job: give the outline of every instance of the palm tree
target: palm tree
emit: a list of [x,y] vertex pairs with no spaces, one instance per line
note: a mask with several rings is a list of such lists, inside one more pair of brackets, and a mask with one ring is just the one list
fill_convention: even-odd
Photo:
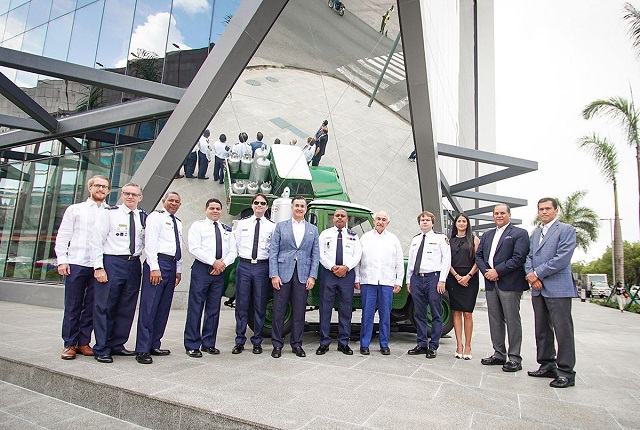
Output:
[[640,58],[640,11],[636,10],[629,2],[624,5],[624,12],[623,18],[628,22],[630,26],[629,31],[629,35],[632,41],[633,47],[638,51],[638,55]]
[[618,203],[617,176],[619,170],[618,155],[613,144],[607,138],[602,138],[595,133],[581,137],[577,142],[579,147],[589,153],[600,168],[602,174],[607,182],[611,183],[613,187],[614,205],[614,243],[613,245],[615,273],[616,277],[614,284],[618,281],[624,282],[624,254]]
[[[562,222],[574,226],[576,230],[576,241],[577,247],[581,249],[586,253],[591,243],[597,240],[600,223],[598,215],[590,208],[579,205],[588,191],[584,190],[580,190],[572,193],[564,200],[556,198],[558,204],[559,212],[558,219]],[[537,216],[533,224],[538,225],[542,221]]]
[[614,120],[620,123],[626,134],[627,138],[627,142],[630,146],[635,147],[638,179],[639,208],[638,219],[640,224],[640,136],[639,132],[640,112],[636,111],[632,98],[630,101],[622,97],[615,97],[605,100],[595,100],[585,107],[582,114],[585,119],[589,119],[596,115],[600,115]]

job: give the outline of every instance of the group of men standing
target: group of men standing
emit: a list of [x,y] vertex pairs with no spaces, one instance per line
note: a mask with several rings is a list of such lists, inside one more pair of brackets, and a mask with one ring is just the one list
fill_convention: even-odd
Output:
[[[565,388],[575,385],[575,353],[574,332],[571,310],[571,299],[578,296],[573,280],[570,263],[576,244],[575,228],[556,219],[558,212],[557,201],[552,198],[543,198],[538,201],[538,214],[542,225],[535,229],[530,239],[527,231],[510,223],[510,208],[503,204],[496,205],[492,214],[497,227],[488,231],[482,236],[476,255],[476,263],[485,280],[490,332],[494,353],[480,362],[484,365],[501,365],[504,372],[516,372],[522,369],[521,358],[522,327],[520,316],[520,303],[522,292],[532,287],[532,299],[535,321],[535,332],[539,369],[527,372],[530,377],[552,378],[550,385],[555,388]],[[508,349],[505,343],[505,334],[508,341]]]
[[[216,343],[221,298],[225,288],[225,270],[238,258],[236,274],[236,336],[232,354],[240,354],[244,349],[248,319],[253,318],[252,353],[261,355],[267,300],[273,290],[272,358],[282,357],[285,314],[290,304],[292,312],[291,349],[297,356],[305,357],[302,342],[307,295],[314,286],[320,263],[320,344],[315,353],[322,356],[329,350],[331,314],[337,297],[338,308],[338,351],[352,356],[349,345],[354,287],[360,290],[363,304],[359,353],[368,356],[375,314],[378,310],[380,353],[389,355],[390,314],[393,294],[400,292],[404,273],[403,252],[397,236],[385,229],[391,220],[384,210],[374,214],[374,229],[360,237],[348,228],[348,212],[338,208],[333,215],[333,226],[321,232],[306,220],[307,202],[302,196],[292,198],[292,219],[275,224],[267,218],[268,200],[260,193],[252,198],[253,215],[239,221],[235,229],[220,222],[223,204],[213,197],[205,203],[205,218],[192,224],[188,234],[188,250],[194,257],[183,343],[188,356],[198,358],[202,353],[219,354]],[[65,308],[62,329],[64,344],[61,359],[74,359],[78,353],[90,356],[103,363],[113,362],[113,355],[134,356],[141,365],[153,363],[152,357],[171,354],[161,346],[175,288],[182,278],[182,224],[175,215],[182,202],[177,192],[168,192],[162,200],[163,208],[148,215],[137,206],[143,197],[140,185],[129,183],[121,188],[122,205],[109,207],[104,203],[111,186],[109,179],[98,174],[88,181],[90,195],[87,201],[69,206],[64,214],[55,243],[59,274],[65,277]],[[529,237],[527,231],[510,223],[510,208],[502,203],[495,206],[492,214],[497,227],[482,235],[475,259],[485,281],[490,331],[494,353],[480,362],[484,365],[501,365],[504,372],[522,370],[520,303],[522,292],[531,286],[539,370],[527,372],[530,376],[554,378],[550,386],[561,388],[575,385],[575,352],[570,299],[577,296],[569,265],[575,246],[575,228],[557,220],[557,202],[550,197],[538,201],[538,214],[543,224]],[[406,285],[413,298],[418,345],[407,353],[435,359],[442,330],[441,302],[451,262],[451,253],[447,236],[434,232],[435,215],[425,211],[416,217],[421,231],[410,243]],[[135,352],[125,348],[133,322],[140,284],[141,288]],[[431,311],[431,332],[427,331],[427,306]],[[89,346],[92,329],[95,333],[95,347]],[[140,261],[143,249],[147,257],[143,265]]]

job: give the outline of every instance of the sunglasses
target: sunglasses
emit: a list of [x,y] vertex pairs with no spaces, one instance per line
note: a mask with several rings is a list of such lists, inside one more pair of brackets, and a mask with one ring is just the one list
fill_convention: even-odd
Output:
[[263,201],[254,201],[253,204],[256,205],[266,206],[267,204],[267,202]]

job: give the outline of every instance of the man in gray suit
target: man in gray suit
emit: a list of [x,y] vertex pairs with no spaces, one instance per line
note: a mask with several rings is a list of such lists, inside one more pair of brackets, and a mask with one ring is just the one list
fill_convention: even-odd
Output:
[[[571,299],[578,296],[571,272],[571,260],[576,244],[576,235],[575,228],[556,219],[558,212],[556,199],[546,197],[538,200],[538,214],[543,224],[533,232],[529,252],[525,264],[526,278],[532,287],[532,302],[534,311],[537,360],[540,365],[538,370],[528,372],[528,376],[555,378],[549,385],[555,388],[565,388],[575,385],[575,354],[574,331],[571,313]],[[556,355],[554,336],[558,343],[557,356]]]
[[293,198],[292,205],[293,218],[276,224],[272,237],[269,252],[269,273],[274,291],[272,338],[273,350],[271,356],[279,359],[283,345],[283,329],[285,313],[290,300],[292,312],[292,329],[290,340],[292,351],[299,357],[306,357],[305,352],[302,347],[302,340],[308,291],[314,287],[319,263],[319,237],[317,227],[305,221],[304,218],[307,208],[306,200],[299,196]]
[[[505,204],[499,204],[494,207],[493,214],[496,227],[483,234],[477,251],[475,260],[479,269],[484,276],[485,282],[490,334],[494,352],[491,356],[481,359],[481,365],[502,365],[502,370],[506,372],[516,372],[522,369],[521,345],[522,337],[522,330],[520,314],[520,304],[523,291],[529,288],[525,278],[524,264],[529,248],[529,239],[527,231],[510,223],[510,207]],[[505,343],[505,330],[508,338],[509,345],[507,350]]]

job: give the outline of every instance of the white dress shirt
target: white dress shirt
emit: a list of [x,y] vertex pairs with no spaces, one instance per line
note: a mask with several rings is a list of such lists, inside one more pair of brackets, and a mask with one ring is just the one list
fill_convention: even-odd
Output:
[[490,248],[490,254],[489,252],[488,262],[491,268],[495,268],[493,260],[495,255],[495,252],[500,239],[506,228],[510,223],[508,223],[503,226],[498,228],[499,227],[496,227],[496,231]]
[[57,258],[57,264],[71,264],[89,267],[93,267],[91,253],[91,236],[95,228],[95,222],[104,208],[108,207],[104,202],[99,205],[89,197],[85,202],[74,204],[68,207],[65,211],[57,234],[54,248]]
[[305,231],[305,223],[304,219],[300,221],[296,221],[295,219],[292,219],[292,226],[294,237],[295,242],[297,247],[299,248],[302,241],[304,237]]
[[[213,265],[216,259],[216,228],[212,220],[207,218],[193,223],[188,232],[188,250],[194,258],[207,265]],[[232,229],[218,220],[218,227],[221,233],[222,245],[222,261],[227,267],[234,262],[237,256],[237,250],[235,237],[232,233]]]
[[[247,259],[251,259],[252,255],[256,218],[253,214],[252,216],[242,219],[237,223],[234,231],[239,257]],[[270,245],[273,232],[275,228],[275,224],[263,216],[260,221],[260,229],[258,245],[258,251],[257,260],[263,260],[268,259]]]
[[209,145],[209,139],[204,137],[205,136],[201,136],[199,139],[198,144],[198,148],[200,152],[204,153],[209,161],[211,160],[211,148]]
[[[424,234],[425,240],[422,257],[420,264],[420,273],[425,273],[440,272],[439,277],[439,282],[445,282],[448,275],[451,264],[451,252],[447,237],[444,234],[436,233],[432,230]],[[410,245],[408,261],[406,282],[410,282],[416,260],[418,250],[422,241],[423,234],[421,233],[413,238]]]
[[[176,252],[176,243],[173,222],[169,212],[163,209],[149,213],[146,223],[145,246],[146,260],[150,267],[150,270],[160,270],[158,262],[158,253],[175,256]],[[183,245],[182,230],[182,225],[179,219],[175,218],[177,226],[182,256],[186,250]],[[182,258],[176,264],[176,269],[177,273],[181,273],[182,263]]]
[[[322,266],[329,270],[336,264],[335,260],[336,256],[338,233],[338,228],[334,226],[321,232],[319,237],[320,259]],[[356,267],[360,261],[362,254],[362,248],[357,234],[346,227],[342,229],[343,263],[350,270]]]
[[558,218],[554,218],[553,220],[546,224],[542,224],[540,227],[541,229],[541,233],[539,241],[540,244],[544,238],[547,234],[549,229],[553,224],[556,220]]
[[225,148],[227,148],[227,143],[223,143],[218,140],[216,142],[215,140],[213,147],[215,156],[221,159],[225,160],[229,158],[229,151]]
[[356,267],[356,276],[355,281],[362,284],[383,285],[402,285],[404,273],[404,261],[402,247],[396,235],[385,230],[380,235],[375,229],[363,234],[360,240],[362,249],[362,256],[359,263]]
[[252,153],[251,145],[246,142],[244,143],[237,143],[233,146],[232,151],[234,153],[238,154],[238,156],[242,159],[244,155],[245,154],[249,154],[249,157],[251,157]]
[[[129,235],[130,215],[131,210],[124,204],[102,211],[99,215],[91,240],[93,268],[104,268],[103,261],[103,255],[131,255],[130,250],[130,239]],[[144,229],[140,217],[140,209],[134,209],[135,237],[135,256],[140,256],[142,252],[144,243]]]

